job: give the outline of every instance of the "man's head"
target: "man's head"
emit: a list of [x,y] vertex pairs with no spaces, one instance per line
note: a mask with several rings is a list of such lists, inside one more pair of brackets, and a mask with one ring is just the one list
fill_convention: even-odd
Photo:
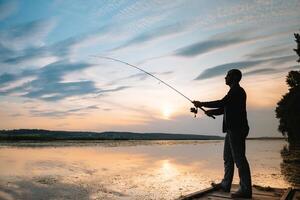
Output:
[[239,83],[242,77],[242,74],[240,70],[236,69],[232,69],[228,71],[226,76],[225,79],[226,85],[229,85],[230,86],[234,84]]

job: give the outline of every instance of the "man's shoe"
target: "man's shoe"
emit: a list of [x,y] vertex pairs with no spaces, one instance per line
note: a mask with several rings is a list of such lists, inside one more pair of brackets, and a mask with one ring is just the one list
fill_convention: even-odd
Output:
[[251,199],[252,197],[252,193],[250,192],[244,192],[239,190],[239,191],[236,192],[231,194],[231,198],[246,198]]
[[226,188],[220,183],[213,183],[215,182],[211,183],[211,186],[216,189],[218,190],[222,190],[221,191],[229,193],[230,191],[230,189]]

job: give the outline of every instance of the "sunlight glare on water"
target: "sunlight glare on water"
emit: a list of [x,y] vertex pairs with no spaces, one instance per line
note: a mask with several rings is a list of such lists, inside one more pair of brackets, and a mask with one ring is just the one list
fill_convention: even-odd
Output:
[[168,179],[168,178],[172,178],[178,174],[179,173],[175,166],[176,165],[172,165],[169,160],[162,160],[162,165],[160,169],[162,172],[162,176]]

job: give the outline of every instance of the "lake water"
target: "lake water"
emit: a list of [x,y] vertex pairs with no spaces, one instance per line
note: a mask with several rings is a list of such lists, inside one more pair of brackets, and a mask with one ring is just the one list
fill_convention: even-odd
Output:
[[[223,141],[108,141],[104,142],[61,142],[39,143],[0,143],[0,199],[111,199],[172,199],[210,186],[211,181],[221,181],[223,174],[223,162],[222,157]],[[286,187],[290,186],[281,171],[282,160],[280,152],[287,143],[283,140],[247,140],[247,155],[251,168],[253,184],[275,187]],[[238,184],[238,176],[236,170],[234,182]]]

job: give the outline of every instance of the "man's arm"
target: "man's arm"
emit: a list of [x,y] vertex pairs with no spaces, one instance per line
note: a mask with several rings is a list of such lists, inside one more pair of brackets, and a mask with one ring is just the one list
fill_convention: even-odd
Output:
[[224,106],[227,102],[229,97],[228,98],[228,93],[225,97],[220,100],[206,102],[194,101],[193,100],[193,104],[196,106],[194,107],[201,107],[216,108],[223,108]]
[[216,108],[223,108],[230,100],[234,98],[235,94],[234,94],[236,90],[232,89],[230,89],[226,96],[225,96],[220,100],[206,102],[194,101],[193,100],[193,104],[196,106],[194,107],[199,107]]
[[224,108],[217,108],[219,109],[214,109],[208,110],[205,112],[208,116],[213,115],[220,115],[224,114]]

